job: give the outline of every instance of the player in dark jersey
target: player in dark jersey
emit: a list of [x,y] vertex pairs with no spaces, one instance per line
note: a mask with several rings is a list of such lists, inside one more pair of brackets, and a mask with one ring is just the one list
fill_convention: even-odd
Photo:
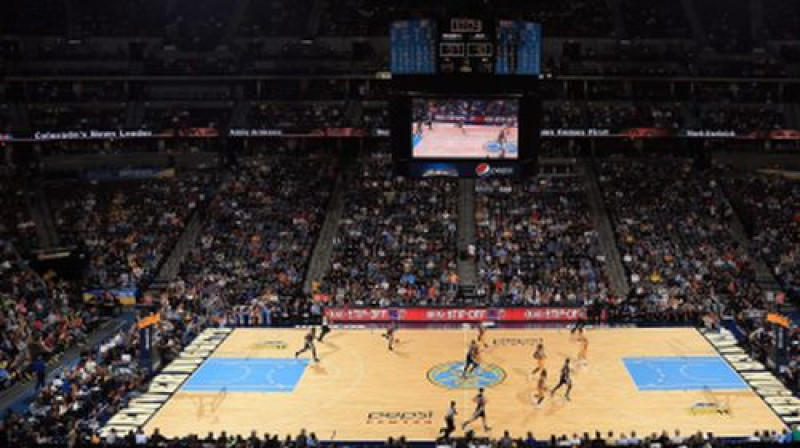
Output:
[[466,118],[464,117],[459,117],[456,123],[456,127],[460,129],[462,133],[462,134],[466,135],[466,130],[465,126]]
[[467,426],[476,420],[480,418],[482,420],[484,431],[489,431],[490,429],[487,424],[486,411],[486,405],[487,401],[484,395],[484,389],[480,388],[478,393],[473,400],[476,403],[476,407],[470,419],[466,421],[462,424],[462,430],[466,429]]
[[301,354],[305,352],[310,350],[312,354],[313,358],[316,363],[320,361],[317,355],[315,344],[316,329],[313,326],[305,336],[305,340],[304,347],[295,353],[296,358]]
[[479,351],[477,341],[473,340],[471,342],[467,352],[463,370],[462,373],[462,377],[466,378],[467,375],[474,372],[475,369],[480,367],[478,360],[478,353]]
[[323,316],[322,321],[321,330],[318,338],[318,342],[322,342],[326,335],[330,333],[331,331],[330,327],[329,326],[327,317]]
[[385,333],[380,335],[387,340],[388,348],[391,352],[393,350],[394,344],[397,340],[396,339],[396,332],[398,327],[396,321],[392,321],[387,328]]
[[571,391],[572,387],[570,359],[568,357],[564,363],[562,367],[559,382],[551,391],[551,398],[555,393],[561,386],[566,386],[565,398],[567,401],[571,401],[569,395]]
[[537,386],[537,391],[535,397],[538,399],[536,404],[537,408],[541,408],[542,403],[546,396],[546,392],[547,388],[546,384],[547,378],[547,369],[542,369],[538,379]]
[[578,320],[570,332],[571,335],[575,335],[576,332],[582,332],[586,326],[586,322],[583,318],[579,318]]
[[497,138],[497,142],[501,147],[502,149],[507,142],[507,136],[508,128],[507,126],[503,126],[503,127],[500,131]]
[[537,368],[532,371],[532,374],[535,374],[540,371],[545,369],[544,368],[546,357],[546,355],[542,339],[540,339],[537,345],[536,350],[532,357],[537,361]]
[[499,148],[498,159],[506,159],[506,147],[508,139],[508,135],[509,130],[508,126],[504,125],[500,131],[497,138],[497,143]]

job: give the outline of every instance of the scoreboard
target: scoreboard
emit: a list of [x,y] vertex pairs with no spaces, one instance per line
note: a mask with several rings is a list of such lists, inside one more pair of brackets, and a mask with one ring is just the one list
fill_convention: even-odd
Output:
[[394,170],[397,175],[417,177],[516,177],[534,174],[539,143],[541,107],[539,83],[542,36],[540,24],[534,22],[471,17],[456,17],[445,19],[414,19],[393,22],[390,29],[392,87],[390,105],[392,143]]
[[393,75],[474,74],[518,75],[540,75],[541,27],[538,23],[515,20],[491,20],[475,18],[452,18],[448,20],[410,20],[394,22],[391,27],[391,70]]

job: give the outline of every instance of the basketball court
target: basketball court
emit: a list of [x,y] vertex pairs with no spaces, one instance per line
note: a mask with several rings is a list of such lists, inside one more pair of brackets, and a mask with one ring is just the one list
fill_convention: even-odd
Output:
[[518,139],[518,127],[508,128],[507,142],[502,149],[497,142],[498,135],[504,127],[488,125],[464,125],[463,130],[452,123],[442,123],[434,122],[432,131],[424,127],[422,135],[413,135],[413,158],[484,158],[498,159],[503,153],[505,159],[518,159],[517,143]]
[[[325,440],[381,440],[402,435],[411,440],[431,440],[437,435],[450,399],[458,403],[457,425],[471,416],[476,387],[486,387],[488,425],[492,426],[488,434],[499,438],[508,429],[514,437],[531,431],[538,438],[596,430],[647,435],[655,431],[680,429],[685,435],[700,430],[720,436],[740,436],[763,430],[783,430],[783,424],[774,413],[695,329],[596,329],[586,331],[589,341],[588,366],[576,366],[571,401],[564,400],[562,390],[538,409],[532,404],[537,380],[529,372],[536,366],[532,356],[538,338],[544,338],[549,376],[548,387],[555,386],[564,357],[576,358],[579,345],[566,329],[491,329],[485,339],[489,346],[481,355],[481,370],[464,380],[459,374],[468,343],[478,333],[473,329],[423,330],[399,329],[396,350],[388,351],[380,329],[334,330],[317,348],[322,362],[293,358],[307,331],[299,329],[238,329],[232,332],[147,424],[145,431],[159,430],[169,436],[225,431],[229,434],[270,433],[297,434],[303,427]],[[478,421],[470,427],[479,435],[486,434]]]

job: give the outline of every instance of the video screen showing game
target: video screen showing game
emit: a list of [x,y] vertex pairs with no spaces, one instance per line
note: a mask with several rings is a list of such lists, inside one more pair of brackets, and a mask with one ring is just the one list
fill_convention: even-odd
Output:
[[412,157],[422,159],[502,159],[513,160],[518,159],[518,129],[519,99],[446,99],[414,98],[412,102]]

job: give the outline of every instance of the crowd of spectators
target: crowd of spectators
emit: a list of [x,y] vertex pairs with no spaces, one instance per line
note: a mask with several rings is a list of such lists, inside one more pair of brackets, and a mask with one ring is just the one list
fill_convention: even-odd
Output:
[[750,173],[723,177],[722,184],[734,204],[743,223],[752,240],[752,245],[758,254],[772,269],[775,276],[792,301],[800,298],[800,224],[800,211],[796,208],[800,201],[800,186],[796,179],[786,178],[779,174],[761,174]]
[[692,105],[700,119],[700,123],[704,129],[726,130],[733,130],[739,133],[744,133],[762,130],[783,129],[785,120],[783,106],[763,105]]
[[213,178],[209,173],[191,172],[167,179],[141,181],[58,183],[50,184],[48,191],[54,218],[63,245],[75,244],[86,250],[89,260],[87,286],[103,288],[136,288],[149,282],[181,234],[193,212],[203,205],[213,193]]
[[306,158],[283,151],[268,156],[244,160],[210,205],[196,247],[189,251],[183,263],[175,293],[177,297],[189,297],[204,303],[210,309],[231,311],[225,318],[242,321],[253,311],[262,324],[268,324],[272,318],[308,313],[310,305],[303,297],[302,288],[314,243],[321,227],[337,174],[335,159],[323,151]]
[[251,105],[248,117],[248,125],[254,128],[293,130],[306,131],[331,127],[346,127],[354,124],[345,113],[345,104],[341,101],[331,101],[329,102],[281,102],[255,103]]
[[33,107],[29,107],[28,112],[31,128],[37,131],[83,131],[98,130],[105,131],[123,128],[126,123],[126,110],[123,103],[109,107],[99,107],[95,105],[87,105],[83,107],[75,107],[71,105],[52,105]]
[[52,273],[41,279],[21,258],[10,241],[0,239],[0,326],[3,330],[0,334],[0,390],[30,378],[32,374],[30,367],[34,361],[45,362],[57,361],[66,349],[83,342],[88,331],[96,326],[100,316],[83,307],[72,283],[59,279]]
[[331,265],[320,287],[320,291],[328,294],[332,303],[371,306],[408,305],[437,305],[453,303],[456,299],[458,276],[456,271],[457,205],[459,194],[457,183],[451,180],[437,179],[411,179],[394,177],[391,172],[391,155],[385,151],[366,155],[359,161],[357,177],[348,183],[344,195],[344,211],[339,223],[338,234],[333,242],[333,251]]
[[0,238],[12,239],[25,246],[21,248],[25,251],[37,245],[38,238],[35,224],[28,213],[27,206],[29,199],[29,193],[24,184],[11,170],[0,167],[0,211]]
[[630,303],[644,310],[712,310],[717,302],[734,313],[754,307],[763,308],[763,293],[754,282],[755,275],[753,261],[731,230],[732,210],[710,170],[697,167],[690,160],[666,159],[655,161],[623,160],[604,161],[599,164],[599,180],[605,203],[614,228],[620,253],[632,290]]
[[179,135],[193,134],[195,128],[204,129],[208,128],[215,129],[225,128],[229,122],[232,108],[223,106],[215,107],[189,107],[181,105],[171,107],[165,108],[149,107],[145,109],[145,113],[142,121],[139,125],[140,128],[152,130],[156,132],[169,132]]
[[683,121],[680,104],[664,103],[648,105],[639,104],[622,105],[618,103],[590,102],[581,103],[573,102],[548,103],[543,104],[542,128],[555,129],[587,129],[592,128],[619,131],[629,128],[644,127],[676,129],[682,127]]
[[488,303],[504,303],[516,305],[586,304],[605,301],[608,295],[604,271],[605,258],[598,244],[598,234],[592,223],[582,177],[550,177],[518,182],[497,180],[476,182],[477,263],[481,289]]
[[[38,389],[24,411],[9,412],[0,423],[2,435],[9,446],[89,446],[100,442],[97,433],[101,426],[130,400],[146,392],[150,371],[139,361],[140,333],[135,325],[129,325],[95,346],[84,348],[76,362],[55,372],[54,378]],[[157,326],[152,340],[153,347],[162,362],[168,363],[178,355],[182,347],[192,340],[208,323],[205,317],[190,308],[172,307],[170,303],[162,303],[160,310],[162,319]],[[153,434],[150,439],[159,441],[158,434]],[[120,436],[119,443],[125,439]]]

